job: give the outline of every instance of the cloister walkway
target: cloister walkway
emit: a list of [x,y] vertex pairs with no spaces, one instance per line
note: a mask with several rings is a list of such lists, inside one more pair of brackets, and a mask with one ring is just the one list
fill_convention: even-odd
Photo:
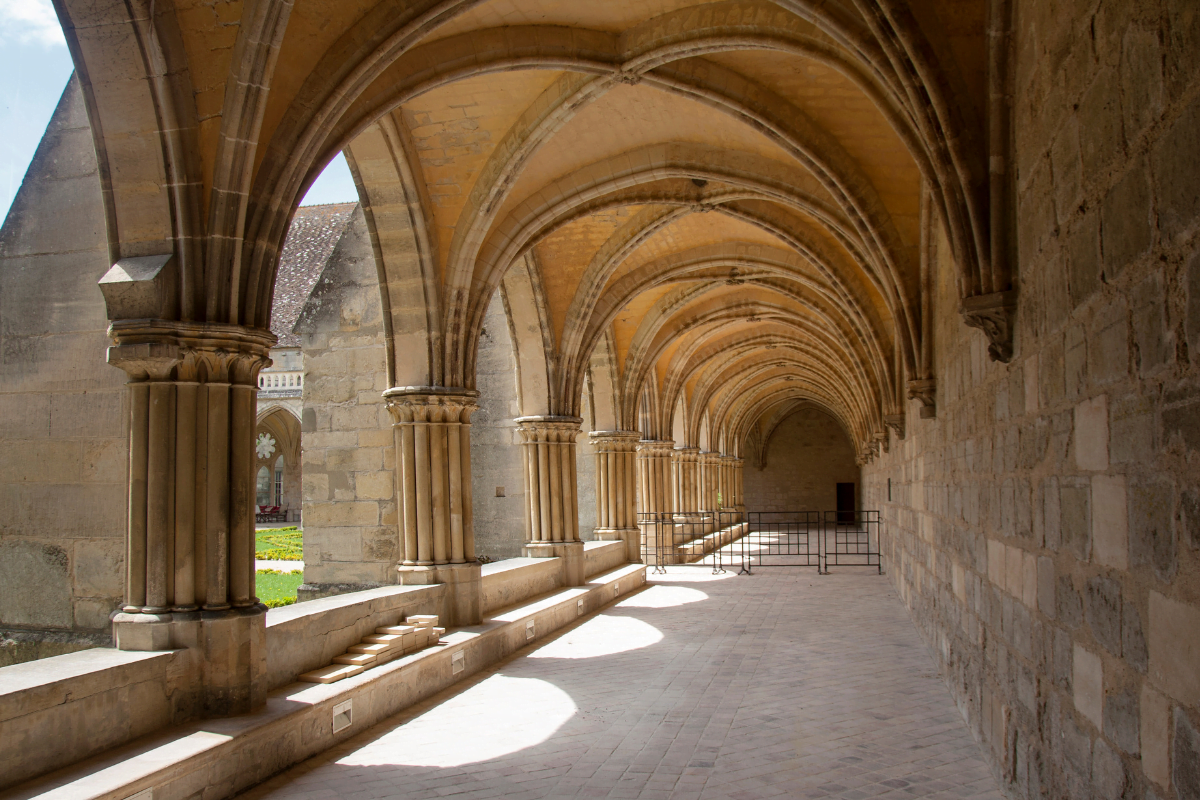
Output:
[[651,576],[646,589],[505,662],[255,789],[244,797],[278,800],[333,798],[738,798],[1001,798],[995,782],[888,580],[862,568],[819,577],[813,568],[762,569],[753,576],[711,575],[709,567],[670,567],[667,575]]

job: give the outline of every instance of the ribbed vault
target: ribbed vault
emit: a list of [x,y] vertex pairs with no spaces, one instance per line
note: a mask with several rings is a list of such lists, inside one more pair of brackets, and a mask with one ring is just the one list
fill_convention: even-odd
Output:
[[487,304],[499,289],[514,321],[524,414],[576,416],[586,386],[608,426],[738,455],[747,437],[799,403],[816,403],[840,421],[867,457],[908,395],[930,397],[928,241],[935,230],[949,242],[967,322],[987,330],[997,359],[1010,357],[1012,297],[1007,251],[1007,184],[1002,157],[1007,113],[1001,92],[989,91],[1003,73],[1008,8],[999,0],[946,3],[901,0],[649,1],[475,0],[244,2],[229,19],[166,0],[151,4],[57,0],[84,86],[101,162],[114,258],[171,252],[178,280],[169,313],[181,320],[266,327],[275,267],[291,214],[306,189],[337,151],[345,150],[360,188],[380,272],[394,386],[473,387],[476,348]]

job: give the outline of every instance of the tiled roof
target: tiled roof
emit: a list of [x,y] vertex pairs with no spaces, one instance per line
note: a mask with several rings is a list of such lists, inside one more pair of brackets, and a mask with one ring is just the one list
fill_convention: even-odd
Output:
[[276,279],[273,298],[271,329],[278,338],[279,347],[300,347],[300,339],[292,330],[327,261],[333,253],[356,208],[358,203],[340,203],[300,207],[295,213],[284,244]]

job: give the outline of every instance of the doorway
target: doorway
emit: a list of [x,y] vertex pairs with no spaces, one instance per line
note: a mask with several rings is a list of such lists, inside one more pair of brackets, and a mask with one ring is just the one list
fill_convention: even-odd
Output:
[[855,500],[855,482],[838,482],[836,486],[836,496],[837,520],[839,524],[853,524],[855,520],[856,505]]

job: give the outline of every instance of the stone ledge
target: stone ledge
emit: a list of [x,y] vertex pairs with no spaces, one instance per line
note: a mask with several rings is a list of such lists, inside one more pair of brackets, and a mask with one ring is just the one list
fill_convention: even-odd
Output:
[[396,624],[404,614],[440,614],[446,587],[440,584],[424,586],[391,586],[326,597],[269,610],[266,622],[267,686],[275,689],[293,682],[302,673],[325,666],[378,627]]
[[[455,630],[444,636],[443,643],[331,685],[293,684],[272,691],[264,709],[249,715],[204,721],[163,731],[22,786],[7,796],[15,800],[33,797],[99,800],[120,800],[152,787],[156,796],[181,797],[204,796],[206,800],[227,799],[301,761],[326,750],[426,698],[494,664],[523,647],[645,585],[645,565],[627,565],[599,576],[582,586],[567,588],[490,618],[480,625]],[[332,729],[333,706],[353,700],[353,724],[335,734]]]
[[627,562],[626,543],[622,540],[613,540],[611,541],[589,541],[584,543],[585,576],[589,578],[594,575],[603,573]]
[[499,609],[514,605],[532,597],[545,594],[561,587],[561,558],[538,558],[518,557],[483,565],[482,574],[483,611],[485,615]]
[[0,770],[0,790],[124,743],[171,724],[188,705],[185,677],[190,668],[184,651],[146,652],[121,651],[111,648],[96,648],[0,669]]

